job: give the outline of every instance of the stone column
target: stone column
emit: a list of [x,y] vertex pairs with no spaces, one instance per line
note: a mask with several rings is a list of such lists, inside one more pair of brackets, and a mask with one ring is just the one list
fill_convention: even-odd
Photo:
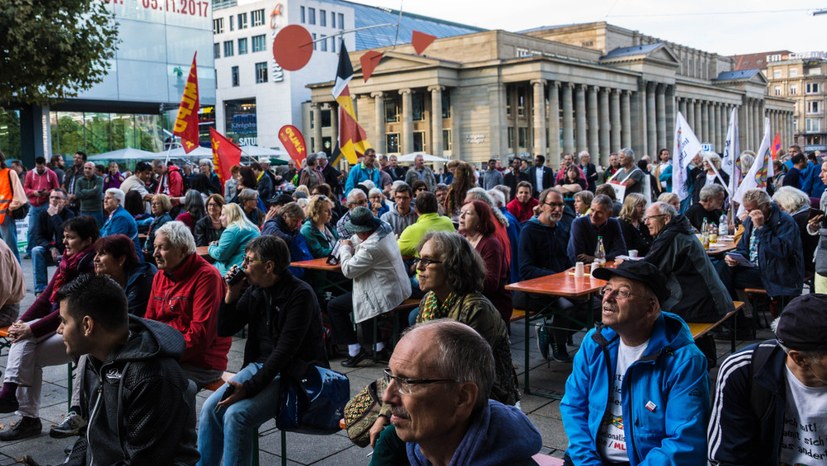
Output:
[[[763,137],[764,133],[764,123],[766,115],[766,109],[764,100],[761,98],[758,102],[758,119],[760,130],[759,132],[761,136],[759,137]],[[770,136],[771,138],[771,144],[774,134]],[[771,126],[770,131],[774,131]]]
[[650,148],[650,154],[654,162],[657,157],[656,151],[660,148],[665,147],[667,138],[666,131],[666,84],[658,84],[656,90],[656,111],[657,133],[657,142],[656,147]]
[[698,138],[702,140],[702,101],[696,99],[694,102],[694,122],[692,122],[692,128]]
[[687,113],[684,114],[686,120],[689,125],[692,126],[693,131],[695,131],[695,110],[694,99],[688,99],[687,104]]
[[402,124],[402,131],[400,145],[400,151],[403,155],[413,152],[413,131],[412,108],[412,100],[411,89],[407,88],[398,91],[401,96],[402,94],[402,116],[401,120]]
[[611,127],[611,141],[609,151],[604,154],[600,154],[606,159],[601,161],[602,165],[607,165],[609,156],[611,152],[619,150],[621,147],[621,117],[620,90],[611,90],[611,105],[610,109]]
[[[674,145],[674,141],[675,125],[677,104],[675,94],[675,85],[669,85],[666,90],[666,128],[665,143],[664,147],[672,151],[670,147]],[[657,162],[657,154],[653,154],[653,160]]]
[[572,92],[573,84],[569,83],[562,83],[563,112],[562,122],[563,128],[563,152],[570,153],[574,152],[574,120],[573,109]]
[[443,111],[442,104],[442,98],[443,86],[436,85],[427,87],[431,94],[431,137],[432,145],[430,151],[433,155],[442,156],[443,152],[443,120],[442,115]]
[[600,90],[599,100],[600,98],[599,111],[599,144],[598,153],[591,155],[596,160],[601,160],[609,155],[610,149],[610,115],[609,94],[612,90],[608,88],[604,88]]
[[313,112],[313,135],[312,152],[316,153],[321,150],[323,146],[322,141],[321,104],[318,103],[311,105]]
[[638,155],[638,158],[643,155],[648,154],[655,150],[658,144],[657,133],[658,126],[656,105],[657,95],[657,84],[653,82],[648,82],[646,89],[646,113],[647,143],[643,150],[643,153]]
[[369,95],[374,99],[375,113],[374,117],[376,122],[374,122],[376,133],[373,141],[375,149],[379,154],[387,154],[385,123],[385,115],[384,94],[381,92],[373,92]]
[[585,95],[585,85],[577,85],[575,92],[575,106],[576,128],[576,146],[573,152],[579,152],[580,150],[587,149],[587,121]]
[[709,134],[710,134],[709,127],[710,129],[709,104],[708,100],[702,103],[701,124],[703,137],[701,139],[701,143],[709,143],[710,139]]
[[[595,158],[599,152],[599,130],[598,99],[597,95],[599,88],[595,86],[588,86],[588,109],[587,113],[588,123],[588,134],[587,147],[590,153]],[[578,150],[583,150],[579,148]]]
[[621,96],[621,143],[621,147],[632,147],[631,109],[631,91],[623,90]]
[[721,134],[720,123],[720,102],[711,102],[711,122],[712,120],[711,136],[716,152],[722,152]]
[[742,104],[737,106],[738,117],[739,121],[739,146],[741,151],[748,150],[748,130],[747,119],[748,111],[747,113],[746,103],[745,99],[742,99]]
[[531,80],[533,88],[533,154],[538,155],[547,155],[547,145],[545,99],[545,80]]
[[679,103],[679,110],[681,114],[682,114],[684,118],[688,118],[687,113],[688,110],[687,105],[687,100],[684,98],[680,98],[678,99]]
[[559,162],[561,150],[560,137],[560,123],[559,86],[559,82],[552,80],[549,84],[549,104],[548,121],[549,125],[548,132],[548,139],[549,153],[547,159],[557,166]]

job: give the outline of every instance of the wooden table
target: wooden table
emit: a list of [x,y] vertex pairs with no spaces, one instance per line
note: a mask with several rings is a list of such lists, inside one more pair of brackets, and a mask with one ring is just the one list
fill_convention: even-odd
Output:
[[[590,304],[591,295],[599,290],[605,285],[606,281],[595,278],[588,273],[581,277],[574,277],[573,268],[568,270],[554,274],[507,285],[506,290],[542,295],[571,298],[586,297]],[[525,324],[524,349],[525,357],[524,380],[524,392],[530,394],[529,359],[530,341],[530,318],[526,309],[527,314],[524,320]],[[593,323],[591,308],[587,314],[587,327],[591,327]],[[606,267],[613,267],[615,263],[611,261],[606,263]]]
[[707,251],[708,256],[716,256],[724,254],[731,251],[735,250],[737,246],[736,242],[730,238],[727,238],[723,240],[719,240],[717,243],[711,244],[709,249]]
[[332,265],[327,263],[327,257],[308,260],[291,262],[290,266],[310,270],[325,272],[324,277],[324,283],[317,283],[316,290],[319,294],[330,289],[335,289],[345,293],[350,291],[347,286],[352,282],[341,274],[341,265]]
[[[698,323],[686,322],[693,337],[696,341],[707,334],[714,329],[718,327],[737,314],[737,312],[743,308],[744,303],[739,301],[733,301],[734,310],[727,313],[719,321],[710,323]],[[736,350],[736,327],[733,322],[731,333],[730,331],[731,352],[734,353]]]
[[196,253],[203,258],[209,257],[209,255],[208,250],[209,246],[200,246],[196,247]]
[[290,266],[300,268],[312,270],[317,270],[329,272],[341,272],[341,266],[337,264],[338,265],[332,265],[327,263],[327,259],[325,256],[324,258],[320,258],[308,260],[291,262]]

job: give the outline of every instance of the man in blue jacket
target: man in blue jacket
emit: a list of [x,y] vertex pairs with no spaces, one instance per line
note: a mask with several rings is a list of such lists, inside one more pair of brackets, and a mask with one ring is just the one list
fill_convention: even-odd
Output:
[[103,202],[104,211],[106,216],[105,222],[101,228],[100,233],[101,237],[117,234],[123,234],[130,238],[134,243],[139,260],[143,261],[142,247],[140,243],[137,223],[130,213],[124,209],[123,204],[125,198],[125,194],[122,190],[115,188],[111,188],[106,190]]
[[622,464],[692,465],[705,464],[706,428],[709,415],[709,386],[706,358],[694,344],[687,326],[677,315],[661,311],[660,303],[670,297],[664,276],[655,266],[644,261],[624,261],[615,269],[601,268],[593,272],[596,278],[609,281],[602,291],[602,324],[586,335],[576,356],[560,407],[564,426],[569,442],[566,454],[567,464],[585,465]]
[[348,176],[345,187],[345,193],[346,197],[359,183],[368,180],[372,181],[375,185],[381,189],[382,185],[381,180],[381,168],[375,163],[376,157],[375,149],[367,149],[361,161],[352,167]]

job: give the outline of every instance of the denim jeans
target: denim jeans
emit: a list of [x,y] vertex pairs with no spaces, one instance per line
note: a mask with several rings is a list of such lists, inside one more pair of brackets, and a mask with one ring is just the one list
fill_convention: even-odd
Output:
[[39,293],[43,291],[48,284],[48,267],[58,265],[53,259],[50,250],[41,246],[35,246],[31,251],[31,255],[34,280],[34,292]]
[[102,209],[97,211],[80,211],[79,215],[84,216],[90,216],[94,218],[99,228],[103,225],[104,221]]
[[40,206],[30,206],[28,217],[27,246],[26,250],[29,254],[35,246],[35,242],[40,226],[40,213],[48,209],[49,205],[50,204],[46,203]]
[[18,262],[22,264],[21,258],[19,252],[17,242],[17,233],[15,221],[10,212],[5,216],[5,220],[0,225],[0,235],[12,251]]
[[[260,425],[276,416],[279,408],[279,376],[275,380],[255,396],[238,401],[231,405],[216,412],[215,408],[228,386],[224,385],[212,394],[205,402],[201,410],[198,429],[198,448],[201,458],[197,464],[201,466],[232,465],[252,465],[253,439]],[[234,376],[231,380],[242,383],[253,377],[262,367],[262,363],[251,363]],[[222,453],[224,459],[221,463]]]

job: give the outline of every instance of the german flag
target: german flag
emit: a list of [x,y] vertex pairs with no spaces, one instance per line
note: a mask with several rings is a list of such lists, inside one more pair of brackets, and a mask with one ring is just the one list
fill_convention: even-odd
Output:
[[370,148],[365,131],[359,124],[357,120],[352,98],[349,92],[348,84],[353,76],[353,68],[343,40],[340,46],[339,60],[336,78],[332,93],[339,106],[339,128],[338,141],[341,152],[346,158],[348,162],[352,165],[357,163],[357,157],[363,155],[366,150]]

